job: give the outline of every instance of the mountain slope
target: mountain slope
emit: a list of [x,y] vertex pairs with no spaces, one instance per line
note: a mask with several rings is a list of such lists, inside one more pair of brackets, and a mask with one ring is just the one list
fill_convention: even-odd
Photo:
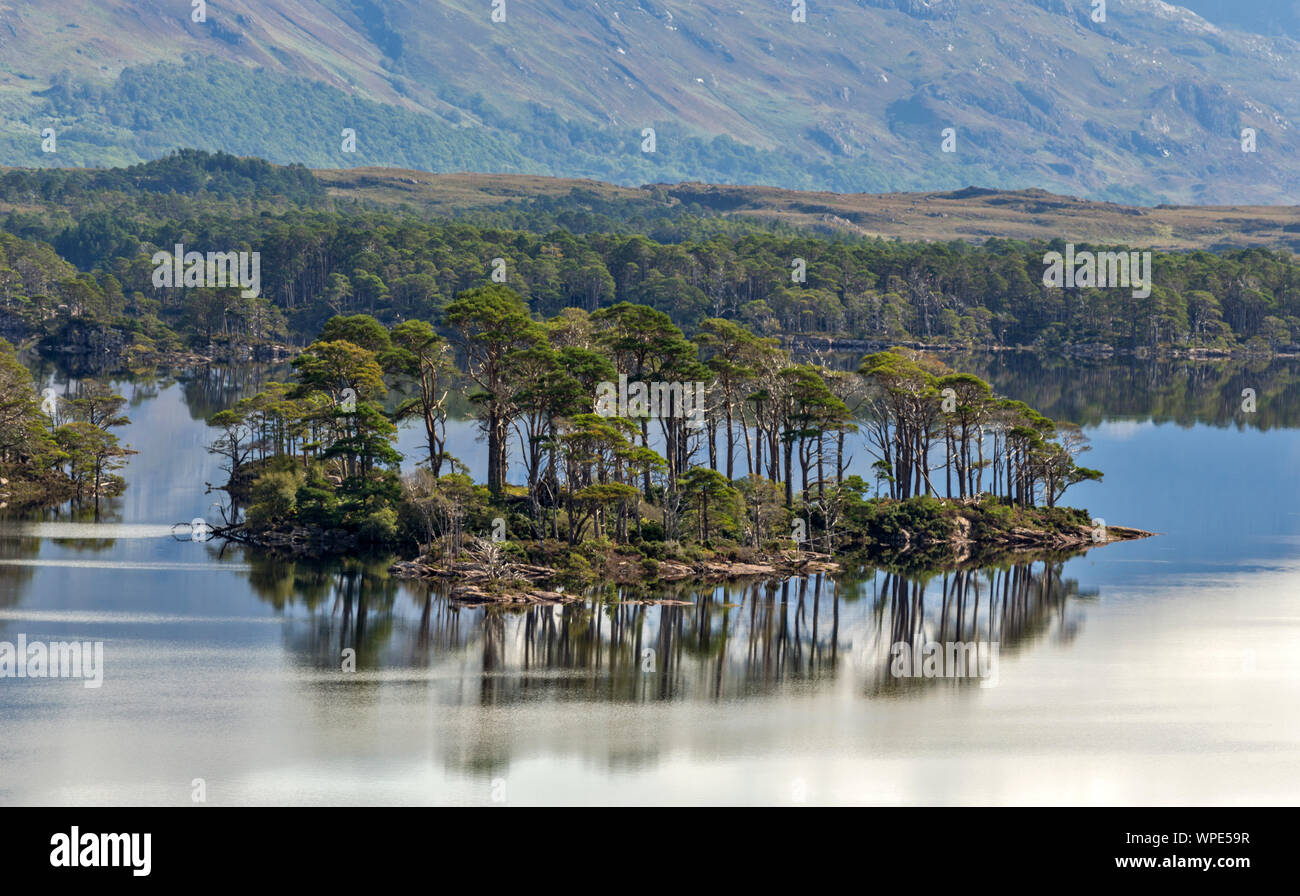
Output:
[[[0,0],[0,157],[6,164],[104,164],[137,161],[184,144],[322,167],[385,165],[440,171],[485,171],[589,177],[626,184],[696,180],[846,191],[1034,187],[1120,202],[1300,202],[1300,44],[1202,2],[1221,25],[1159,0],[1110,0],[1105,23],[1092,21],[1090,0],[808,0],[806,22],[794,23],[789,2],[614,0],[505,1],[506,21],[493,23],[490,0],[323,0],[232,0],[207,7],[207,22],[193,22],[180,0],[53,0],[40,5]],[[49,125],[59,129],[58,153],[41,153],[39,131]],[[1259,152],[1242,153],[1240,132],[1255,127]],[[956,153],[941,152],[941,131],[956,128]],[[341,131],[357,130],[356,153],[341,152]],[[655,153],[642,152],[644,128],[655,128]]]

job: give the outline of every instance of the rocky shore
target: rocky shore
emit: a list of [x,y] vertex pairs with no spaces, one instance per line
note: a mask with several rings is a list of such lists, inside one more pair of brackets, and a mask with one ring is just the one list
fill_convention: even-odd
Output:
[[[704,559],[654,559],[631,547],[619,546],[583,561],[591,569],[578,580],[563,565],[584,551],[551,542],[544,563],[526,563],[492,543],[475,539],[466,544],[454,559],[432,551],[413,559],[398,560],[388,570],[395,578],[433,580],[449,584],[451,600],[465,604],[512,604],[563,603],[579,600],[586,584],[593,582],[630,586],[649,586],[687,582],[704,584],[756,578],[786,577],[839,572],[842,566],[832,555],[790,548],[765,553],[733,548]],[[988,511],[976,505],[945,505],[941,511],[948,524],[942,536],[920,534],[900,528],[888,537],[844,546],[858,563],[943,570],[1008,555],[1044,554],[1069,555],[1111,543],[1151,537],[1154,533],[1126,526],[1091,526],[1076,522],[1047,524],[1044,517],[1030,517],[1042,527],[1019,525],[993,529]],[[314,529],[302,526],[256,529],[241,524],[213,530],[214,535],[286,556],[311,558],[354,555],[366,549],[355,534],[341,529]],[[1068,511],[1078,519],[1088,518],[1084,511]]]
[[[971,559],[977,553],[1039,553],[1073,551],[1083,551],[1107,544],[1153,537],[1155,533],[1125,526],[1109,526],[1102,528],[1080,525],[1072,529],[1061,531],[1049,531],[1017,526],[1006,531],[982,535],[978,540],[972,538],[972,520],[968,517],[960,515],[957,519],[958,529],[945,545],[951,553],[951,565],[958,565]],[[893,548],[906,552],[912,546],[905,543]]]
[[[562,575],[557,568],[517,563],[498,564],[467,558],[444,564],[426,557],[395,562],[388,571],[395,577],[406,579],[428,579],[452,582],[451,600],[465,603],[563,603],[579,599],[580,595],[565,591],[564,586],[551,584]],[[643,557],[614,552],[608,556],[600,576],[600,581],[619,585],[688,582],[706,583],[778,576],[807,575],[820,572],[835,573],[840,565],[826,555],[791,550],[757,562],[718,559],[689,562],[665,560],[656,561],[650,572]]]

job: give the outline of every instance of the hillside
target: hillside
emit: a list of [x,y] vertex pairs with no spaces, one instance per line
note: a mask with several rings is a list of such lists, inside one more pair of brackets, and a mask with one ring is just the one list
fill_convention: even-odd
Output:
[[616,220],[674,210],[786,224],[795,229],[849,237],[878,237],[926,241],[962,240],[976,242],[994,238],[1050,241],[1058,238],[1174,250],[1262,247],[1300,249],[1300,206],[1182,206],[1136,207],[1056,195],[1039,190],[1001,191],[971,188],[945,192],[876,194],[846,194],[690,183],[632,188],[593,181],[529,176],[466,174],[434,174],[410,170],[363,168],[313,171],[333,198],[393,209],[404,207],[423,216],[453,216],[507,209],[533,213],[540,206],[601,210]]
[[[699,181],[852,192],[947,191],[973,184],[1006,189],[1032,188],[1133,204],[1300,203],[1300,51],[1290,3],[1253,2],[1250,15],[1225,4],[1187,1],[1210,17],[1157,0],[1111,0],[1105,22],[1093,22],[1086,0],[809,0],[805,22],[794,23],[789,2],[606,0],[602,2],[508,3],[505,21],[494,23],[489,1],[235,0],[208,5],[206,22],[190,21],[189,4],[166,0],[0,0],[0,159],[12,165],[106,165],[141,161],[185,145],[325,168],[373,166],[586,177],[623,184]],[[50,125],[60,134],[56,153],[42,153],[39,133]],[[1240,132],[1255,127],[1259,152],[1242,153]],[[941,153],[941,130],[956,128],[956,153]],[[356,129],[356,153],[341,151],[342,129]],[[642,131],[656,129],[655,153],[642,152]]]

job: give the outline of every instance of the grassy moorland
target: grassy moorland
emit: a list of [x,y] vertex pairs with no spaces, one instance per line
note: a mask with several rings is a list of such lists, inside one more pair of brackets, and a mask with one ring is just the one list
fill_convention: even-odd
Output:
[[1217,250],[1251,248],[1300,248],[1300,207],[1289,205],[1222,205],[1141,207],[1053,194],[1039,189],[1005,190],[970,188],[952,191],[876,193],[840,193],[793,190],[774,187],[688,183],[629,187],[595,181],[530,175],[447,173],[364,167],[345,169],[320,169],[313,172],[334,199],[368,203],[378,208],[418,210],[423,215],[499,221],[505,225],[531,229],[529,216],[553,223],[544,212],[583,202],[607,213],[608,225],[684,214],[719,215],[844,238],[880,238],[922,242],[979,241],[994,239],[1050,241],[1068,233],[1078,242],[1109,243],[1164,250]]

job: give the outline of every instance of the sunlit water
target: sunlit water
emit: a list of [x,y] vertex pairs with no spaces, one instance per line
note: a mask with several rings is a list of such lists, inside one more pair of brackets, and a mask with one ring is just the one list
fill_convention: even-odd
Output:
[[[122,385],[135,398],[124,440],[140,451],[125,472],[130,487],[97,522],[62,518],[4,522],[0,530],[0,639],[104,641],[104,683],[94,690],[75,680],[0,679],[0,802],[7,804],[188,804],[200,778],[209,804],[859,803],[1293,803],[1300,799],[1300,585],[1300,435],[1289,418],[1265,432],[1233,425],[1153,423],[1130,411],[1089,428],[1095,446],[1086,463],[1106,471],[1105,483],[1080,486],[1068,499],[1110,522],[1159,531],[1160,537],[1096,550],[1060,565],[1035,564],[916,583],[870,570],[838,583],[822,578],[673,592],[671,606],[597,601],[509,612],[454,608],[424,585],[389,581],[382,563],[281,563],[186,537],[189,520],[218,513],[204,484],[222,482],[201,418],[237,392],[187,378],[161,387]],[[918,633],[929,639],[1000,642],[995,679],[900,680],[889,674],[889,644]],[[455,430],[455,453],[473,465],[483,452],[467,423]],[[340,671],[344,649],[357,651],[357,672]],[[402,448],[415,457],[420,439],[410,432]]]

